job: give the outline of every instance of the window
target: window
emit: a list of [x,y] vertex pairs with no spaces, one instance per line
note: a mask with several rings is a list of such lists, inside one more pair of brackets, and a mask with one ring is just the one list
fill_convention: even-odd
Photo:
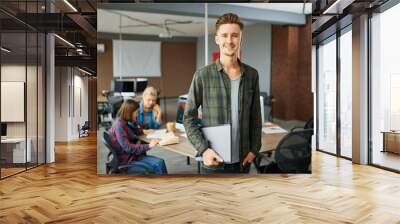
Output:
[[351,26],[349,26],[340,37],[340,123],[340,154],[345,157],[352,158],[352,93],[352,37]]
[[[371,97],[370,101],[371,107],[371,122],[372,158],[373,164],[397,170],[400,170],[400,133],[391,133],[391,131],[400,130],[400,64],[398,60],[398,55],[400,51],[400,43],[399,45],[400,34],[396,28],[400,19],[400,4],[399,4],[379,14],[374,15],[371,20],[371,39],[372,43],[371,56],[372,63],[371,64],[372,69],[371,74]],[[385,132],[393,135],[391,140],[385,138]],[[394,143],[393,149],[388,147],[390,143]]]
[[318,123],[318,149],[332,153],[336,153],[336,83],[336,36],[333,36],[326,41],[326,43],[319,45],[318,52],[318,104],[317,113],[319,114]]

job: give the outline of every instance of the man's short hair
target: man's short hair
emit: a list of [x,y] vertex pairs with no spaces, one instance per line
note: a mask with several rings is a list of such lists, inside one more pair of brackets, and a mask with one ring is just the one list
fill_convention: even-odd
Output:
[[225,14],[219,17],[215,25],[216,32],[217,32],[220,26],[224,24],[235,24],[239,25],[241,31],[243,28],[243,24],[240,20],[240,19],[236,14],[230,13],[225,13]]

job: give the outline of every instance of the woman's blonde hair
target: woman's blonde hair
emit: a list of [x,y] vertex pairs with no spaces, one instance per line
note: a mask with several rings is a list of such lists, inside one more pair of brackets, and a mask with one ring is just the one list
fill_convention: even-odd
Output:
[[144,90],[143,95],[144,96],[150,95],[153,96],[158,97],[158,92],[156,88],[152,86],[149,86]]
[[132,118],[132,113],[136,111],[139,107],[139,103],[136,101],[132,99],[128,99],[126,100],[125,100],[119,109],[117,113],[118,116],[122,119],[126,121],[130,121]]

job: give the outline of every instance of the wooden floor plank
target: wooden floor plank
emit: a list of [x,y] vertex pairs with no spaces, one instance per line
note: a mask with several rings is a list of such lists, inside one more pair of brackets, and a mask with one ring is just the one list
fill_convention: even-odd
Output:
[[107,176],[96,174],[96,139],[95,135],[72,142],[56,144],[56,163],[42,166],[0,181],[0,223],[400,223],[400,175],[369,166],[355,165],[348,161],[318,152],[313,153],[312,175],[291,175],[284,177],[280,175],[228,176],[185,176],[151,177],[120,175]]

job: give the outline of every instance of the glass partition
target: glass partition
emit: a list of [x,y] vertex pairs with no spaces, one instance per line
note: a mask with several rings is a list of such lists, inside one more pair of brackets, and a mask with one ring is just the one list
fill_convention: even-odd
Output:
[[348,158],[352,158],[352,38],[351,25],[347,31],[340,36],[340,123],[340,129],[340,151],[341,155]]
[[35,2],[20,1],[16,4],[10,1],[5,2],[1,1],[0,6],[4,10],[8,11],[12,10],[16,14],[10,13],[0,12],[0,37],[1,55],[0,60],[1,74],[0,78],[1,84],[0,88],[1,90],[0,108],[1,114],[1,131],[2,135],[0,147],[0,178],[4,178],[36,166],[45,163],[45,70],[44,68],[46,55],[45,48],[45,35],[34,28],[17,19],[16,17],[25,17],[25,12],[32,13],[39,13],[43,11],[44,1],[33,1]]
[[336,154],[336,92],[336,36],[333,36],[324,43],[320,44],[318,48],[318,104],[317,113],[319,114],[318,125],[318,149],[324,151]]
[[400,170],[400,105],[399,101],[400,95],[400,64],[398,61],[398,54],[400,51],[400,46],[398,43],[400,36],[398,30],[394,28],[400,20],[400,4],[399,4],[380,14],[376,14],[371,19],[372,39],[371,59],[372,57],[371,90],[371,116],[372,158],[372,163],[376,165],[396,170]]
[[26,37],[26,32],[17,33],[13,32],[3,33],[1,35],[1,46],[3,50],[1,50],[1,100],[1,104],[0,108],[1,112],[2,134],[1,145],[1,154],[2,168],[1,173],[2,177],[8,176],[26,170],[26,161],[30,162],[31,151],[26,151],[27,142],[26,141],[26,119],[25,114],[26,92],[26,81],[27,67],[26,62],[27,58]]
[[39,32],[38,37],[38,62],[37,69],[38,67],[37,84],[37,161],[39,165],[45,163],[46,154],[45,147],[45,95],[46,91],[45,90],[46,86],[45,84],[46,78],[45,80],[46,51],[45,47],[46,43],[45,34]]
[[28,52],[27,59],[27,88],[26,101],[27,107],[26,106],[27,119],[27,144],[28,142],[27,150],[31,151],[29,160],[27,164],[28,168],[37,165],[37,103],[37,85],[38,67],[37,65],[38,61],[38,57],[37,55],[38,51],[37,47],[38,37],[37,33],[33,32],[28,32],[27,35]]

